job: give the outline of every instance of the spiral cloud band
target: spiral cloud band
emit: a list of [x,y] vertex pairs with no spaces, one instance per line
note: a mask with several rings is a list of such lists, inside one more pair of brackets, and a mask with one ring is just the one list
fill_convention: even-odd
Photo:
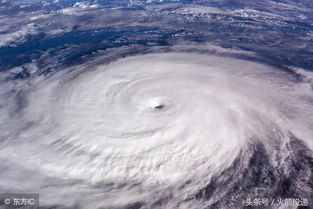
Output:
[[[102,208],[241,208],[242,199],[256,195],[275,197],[292,195],[303,196],[313,191],[307,184],[312,177],[311,141],[313,134],[312,85],[305,75],[301,75],[298,71],[286,71],[263,64],[231,58],[191,53],[164,53],[132,56],[94,67],[85,66],[75,69],[63,70],[55,74],[44,77],[32,78],[31,84],[17,83],[5,89],[23,89],[17,92],[1,90],[2,97],[10,98],[1,102],[1,121],[12,121],[2,125],[1,130],[5,140],[1,140],[0,158],[5,162],[1,171],[0,187],[7,191],[35,191],[41,194],[41,202],[43,206],[62,205],[63,207]],[[289,183],[288,190],[283,186]],[[30,177],[25,182],[25,175]],[[20,110],[16,111],[18,105]]]

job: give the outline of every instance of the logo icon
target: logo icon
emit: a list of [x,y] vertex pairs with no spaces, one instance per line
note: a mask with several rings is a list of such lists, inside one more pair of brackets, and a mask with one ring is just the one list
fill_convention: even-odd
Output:
[[9,205],[10,205],[11,201],[9,198],[7,198],[4,200],[4,204]]

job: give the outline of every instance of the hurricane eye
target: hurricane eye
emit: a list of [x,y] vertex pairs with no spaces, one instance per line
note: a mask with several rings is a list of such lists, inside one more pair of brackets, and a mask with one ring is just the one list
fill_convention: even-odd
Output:
[[147,104],[148,108],[152,109],[153,110],[160,110],[165,109],[166,106],[165,101],[164,101],[160,98],[155,98],[148,100]]
[[162,104],[158,104],[153,107],[155,109],[162,109],[166,106]]

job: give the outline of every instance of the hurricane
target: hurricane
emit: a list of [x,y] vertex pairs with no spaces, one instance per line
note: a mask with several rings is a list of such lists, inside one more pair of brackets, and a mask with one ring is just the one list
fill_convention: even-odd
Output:
[[[309,208],[313,200],[313,98],[312,45],[312,8],[310,3],[303,1],[296,5],[290,2],[268,1],[268,5],[242,1],[147,1],[102,1],[71,2],[61,1],[22,2],[0,1],[1,20],[0,51],[0,194],[38,193],[40,198],[40,209],[224,209],[250,208],[247,201],[258,199],[263,202],[250,202],[252,208]],[[285,203],[277,204],[282,198]]]

